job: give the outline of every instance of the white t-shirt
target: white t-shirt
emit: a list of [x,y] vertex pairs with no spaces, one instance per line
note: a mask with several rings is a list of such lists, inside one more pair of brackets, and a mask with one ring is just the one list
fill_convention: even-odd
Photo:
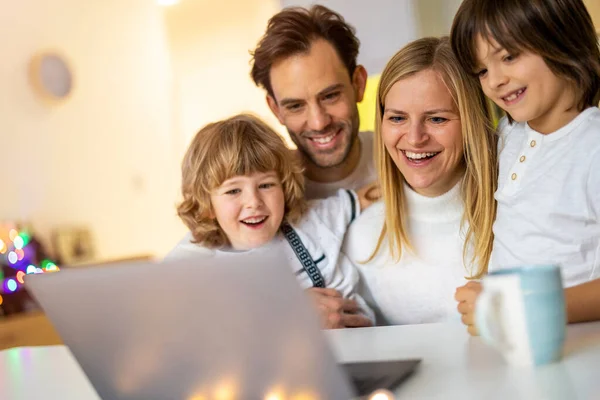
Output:
[[316,182],[305,178],[305,194],[307,199],[318,199],[328,197],[333,195],[340,189],[348,189],[357,190],[377,180],[377,174],[374,163],[373,156],[373,146],[374,134],[371,132],[360,132],[358,136],[361,144],[361,153],[359,163],[349,176],[339,181],[326,183]]
[[597,278],[600,274],[600,112],[596,106],[585,110],[569,123],[553,133],[545,135],[531,129],[527,123],[509,123],[506,119],[502,120],[499,129],[501,137],[500,150],[499,186],[495,196],[498,203],[497,216],[493,228],[495,236],[493,251],[489,271],[509,267],[542,264],[557,264],[561,266],[564,287],[570,287]]
[[[347,190],[339,190],[335,195],[326,199],[310,201],[308,210],[297,224],[291,225],[307,251],[319,269],[325,283],[325,287],[335,289],[341,292],[344,297],[356,300],[361,306],[366,316],[374,320],[373,314],[360,295],[355,292],[359,277],[356,269],[345,254],[341,253],[342,242],[348,226],[360,213],[360,205],[355,192]],[[192,237],[189,232],[164,259],[169,260],[183,259],[199,257],[210,257],[214,258],[225,257],[232,251],[208,249],[191,242]],[[297,255],[296,251],[302,251],[299,246],[293,247],[280,231],[268,245],[283,249],[302,289],[313,287],[313,281],[304,268]]]
[[364,210],[360,217],[353,223],[347,232],[343,250],[358,267],[361,277],[359,292],[376,313],[378,325],[388,325],[411,324],[458,321],[459,315],[456,310],[454,295],[456,288],[465,284],[471,271],[466,269],[463,262],[464,235],[460,228],[464,208],[458,183],[453,189],[436,198],[421,196],[405,185],[407,204],[407,220],[408,234],[414,248],[414,254],[404,250],[398,263],[392,260],[386,238],[379,253],[367,264],[361,263],[369,258],[376,246],[385,218],[385,205],[381,201]]

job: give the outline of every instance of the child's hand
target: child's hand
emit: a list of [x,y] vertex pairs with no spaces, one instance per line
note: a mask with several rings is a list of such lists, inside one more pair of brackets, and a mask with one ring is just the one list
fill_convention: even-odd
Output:
[[336,329],[350,327],[361,327],[372,326],[372,322],[366,317],[360,313],[360,307],[356,301],[348,299],[344,299],[341,293],[335,289],[323,288],[311,288],[306,290],[316,305],[320,315],[323,329]]
[[462,316],[461,320],[467,327],[468,333],[474,336],[479,335],[475,323],[475,303],[482,289],[481,283],[472,281],[463,286],[456,289],[455,298],[459,303],[457,307],[458,311]]

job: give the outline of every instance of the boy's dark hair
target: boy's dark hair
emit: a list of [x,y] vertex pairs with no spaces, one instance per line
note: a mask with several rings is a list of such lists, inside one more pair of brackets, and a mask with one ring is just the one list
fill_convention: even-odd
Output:
[[252,53],[252,62],[251,77],[257,86],[261,86],[267,91],[269,95],[274,96],[270,81],[270,71],[273,64],[280,60],[299,53],[308,53],[314,40],[323,39],[332,44],[351,77],[356,67],[360,43],[355,34],[355,30],[351,25],[347,24],[341,15],[321,5],[314,5],[310,8],[294,7],[286,8],[271,18],[268,23],[267,30]]
[[486,40],[493,39],[510,53],[517,54],[524,50],[540,55],[553,73],[573,83],[578,93],[577,106],[580,111],[587,107],[597,105],[600,100],[600,53],[598,41],[592,20],[582,0],[464,0],[455,16],[451,30],[451,43],[458,60],[467,71],[475,73],[477,66],[476,41],[479,36]]

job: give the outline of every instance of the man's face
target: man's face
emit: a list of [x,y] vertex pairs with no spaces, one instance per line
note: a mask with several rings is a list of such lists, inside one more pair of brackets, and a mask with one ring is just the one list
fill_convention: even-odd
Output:
[[322,168],[338,166],[345,161],[358,134],[359,124],[359,117],[356,103],[362,100],[366,81],[366,72],[362,66],[357,66],[352,78],[332,45],[324,40],[315,40],[308,53],[300,53],[279,61],[272,66],[270,73],[270,80],[274,97],[268,96],[267,100],[271,109],[281,123],[286,126],[291,138],[308,161]]

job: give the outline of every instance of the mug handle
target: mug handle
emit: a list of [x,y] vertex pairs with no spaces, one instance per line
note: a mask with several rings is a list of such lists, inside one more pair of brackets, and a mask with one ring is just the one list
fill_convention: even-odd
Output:
[[[504,350],[509,347],[507,342],[501,337],[492,332],[504,331],[501,320],[500,315],[495,307],[492,306],[493,302],[499,299],[502,303],[504,300],[503,292],[489,288],[485,288],[480,294],[476,302],[475,322],[481,338],[490,345],[500,350]],[[492,318],[488,317],[493,314]]]

